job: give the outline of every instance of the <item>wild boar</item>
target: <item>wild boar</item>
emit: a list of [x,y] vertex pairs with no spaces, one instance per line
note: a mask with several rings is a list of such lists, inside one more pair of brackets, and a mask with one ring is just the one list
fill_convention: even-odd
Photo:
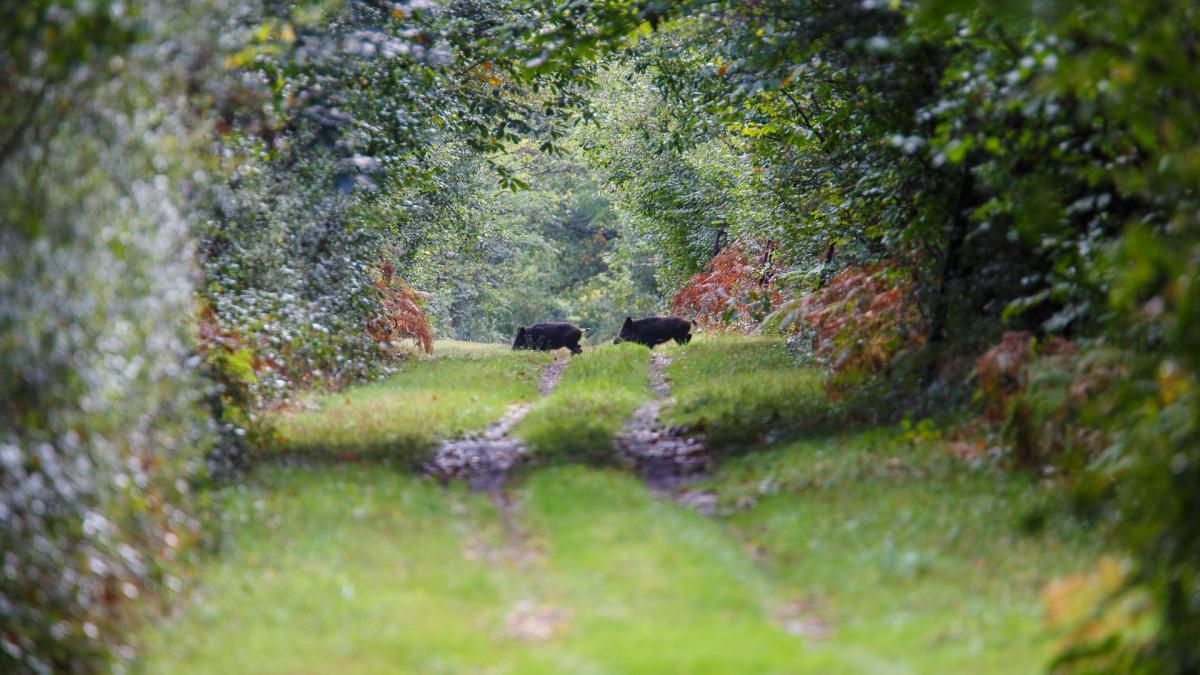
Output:
[[695,322],[675,317],[649,317],[634,321],[627,316],[618,335],[612,343],[631,342],[645,345],[652,349],[657,345],[673,339],[679,344],[687,344],[692,338],[690,331]]
[[513,350],[527,350],[550,351],[565,347],[569,349],[574,356],[582,352],[579,342],[583,334],[582,329],[570,323],[564,322],[542,323],[527,327],[519,327],[512,345]]

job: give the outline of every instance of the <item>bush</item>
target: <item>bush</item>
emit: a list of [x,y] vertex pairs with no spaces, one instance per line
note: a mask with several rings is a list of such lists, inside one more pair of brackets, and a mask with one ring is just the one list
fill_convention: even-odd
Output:
[[724,248],[709,262],[705,271],[692,275],[673,295],[669,304],[674,315],[692,318],[704,329],[748,333],[755,329],[780,301],[781,297],[773,282],[780,268],[779,262],[774,256],[777,246],[773,241],[737,244]]
[[1075,344],[1061,337],[1054,337],[1040,343],[1025,332],[1006,332],[1000,342],[977,359],[974,374],[979,386],[976,398],[982,403],[984,419],[994,426],[1002,427],[1003,436],[1012,447],[1018,464],[1029,468],[1049,463],[1080,468],[1101,452],[1108,437],[1103,431],[1103,418],[1112,412],[1111,403],[1095,395],[1110,387],[1123,371],[1118,354],[1102,349],[1079,350]]
[[826,287],[786,304],[764,322],[766,327],[775,327],[795,334],[792,344],[798,347],[802,355],[825,367],[835,375],[829,382],[834,391],[844,389],[888,368],[896,356],[922,345],[925,341],[916,304],[912,297],[911,283],[901,280],[896,269],[881,264],[867,267],[851,267],[836,275]]
[[377,317],[367,323],[367,333],[378,343],[390,345],[404,338],[414,339],[427,354],[432,354],[433,335],[429,320],[422,308],[424,298],[416,291],[395,276],[395,269],[392,263],[386,262],[381,265],[373,286],[380,292],[380,311]]
[[0,27],[0,126],[8,143],[0,153],[0,463],[0,673],[96,672],[134,656],[122,625],[133,597],[165,594],[177,586],[172,567],[194,537],[195,524],[187,511],[188,479],[200,472],[209,434],[190,325],[196,275],[186,195],[200,187],[191,154],[206,127],[176,90],[184,71],[204,77],[204,42],[184,33],[168,42],[159,31],[200,24],[184,20],[175,3],[138,3],[137,16],[110,11],[107,3],[14,3]]

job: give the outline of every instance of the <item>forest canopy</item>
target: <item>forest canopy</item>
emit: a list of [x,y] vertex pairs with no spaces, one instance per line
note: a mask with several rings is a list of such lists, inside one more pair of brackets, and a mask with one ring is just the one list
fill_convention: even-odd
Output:
[[829,395],[857,399],[874,420],[944,409],[967,410],[985,420],[1022,470],[1051,466],[1069,475],[1077,508],[1137,561],[1131,584],[1152,596],[1158,630],[1145,641],[1108,635],[1062,656],[1062,663],[1112,672],[1194,672],[1200,665],[1200,321],[1200,67],[1200,10],[1193,1],[768,0],[753,2],[495,0],[105,2],[9,1],[0,13],[0,402],[0,671],[88,671],[135,658],[122,636],[122,598],[173,591],[172,564],[202,538],[194,497],[204,484],[235,478],[250,449],[269,440],[261,410],[309,388],[335,388],[385,375],[438,337],[505,342],[518,327],[546,320],[573,320],[595,341],[613,337],[625,316],[676,312],[714,332],[778,332],[830,374]]

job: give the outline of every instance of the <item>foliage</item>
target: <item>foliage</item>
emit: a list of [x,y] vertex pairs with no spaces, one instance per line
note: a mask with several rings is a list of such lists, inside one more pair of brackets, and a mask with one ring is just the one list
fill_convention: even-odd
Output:
[[211,440],[203,400],[205,390],[190,334],[195,276],[190,195],[204,187],[206,112],[192,108],[182,94],[190,87],[199,94],[219,96],[220,79],[210,79],[214,51],[207,11],[222,12],[222,3],[145,2],[133,4],[34,1],[6,4],[0,22],[0,571],[0,671],[11,673],[95,672],[126,665],[134,655],[123,621],[137,610],[133,598],[168,596],[179,586],[179,564],[197,531],[189,510],[189,479],[203,474],[203,453]]
[[424,299],[402,281],[395,277],[393,263],[384,262],[375,281],[375,287],[380,293],[381,312],[378,318],[368,323],[367,330],[372,339],[379,343],[393,343],[404,338],[410,338],[416,341],[427,354],[432,353],[433,343],[433,336],[429,321],[421,307]]
[[[551,152],[562,133],[558,124],[576,111],[585,70],[526,77],[513,51],[517,38],[503,36],[498,28],[520,18],[524,6],[517,2],[411,3],[394,7],[365,2],[288,6],[267,3],[240,17],[234,37],[243,46],[229,61],[248,83],[246,97],[261,104],[261,116],[248,107],[230,109],[223,118],[224,150],[234,158],[236,173],[214,200],[212,223],[205,234],[205,293],[224,325],[262,344],[268,358],[282,365],[282,372],[261,382],[276,397],[299,385],[346,383],[389,373],[395,350],[380,349],[369,333],[382,336],[373,268],[381,259],[415,287],[435,291],[448,261],[453,265],[479,256],[482,230],[478,209],[490,189],[525,185],[495,155],[525,135],[538,137],[542,151]],[[456,310],[435,298],[429,310],[445,322]]]
[[898,354],[915,349],[925,341],[912,297],[912,284],[897,278],[896,269],[881,265],[849,268],[834,276],[828,286],[784,305],[767,325],[776,324],[782,329],[797,334],[792,344],[799,345],[804,358],[809,358],[829,369],[835,376],[830,385],[844,387],[887,369]]
[[210,411],[218,426],[219,435],[208,456],[209,473],[215,478],[230,478],[245,467],[248,454],[254,449],[263,447],[270,438],[270,430],[257,412],[266,402],[261,399],[256,385],[262,377],[269,377],[278,365],[265,361],[261,351],[246,344],[246,340],[237,332],[221,329],[210,306],[200,310],[196,328],[197,351],[204,361],[206,375],[211,384],[207,397]]
[[1107,556],[1100,559],[1094,570],[1081,572],[1056,579],[1045,587],[1042,592],[1048,628],[1064,635],[1060,640],[1059,655],[1053,664],[1053,673],[1118,672],[1139,672],[1136,653],[1145,648],[1154,633],[1153,604],[1143,590],[1128,592],[1130,566]]
[[[478,239],[457,250],[446,250],[428,265],[418,266],[415,282],[434,293],[429,307],[442,332],[464,339],[510,341],[517,326],[553,320],[568,320],[584,328],[592,338],[615,332],[614,317],[625,311],[655,313],[660,302],[648,261],[630,250],[633,244],[601,190],[596,174],[578,159],[551,155],[529,141],[514,145],[506,156],[497,159],[528,187],[522,190],[498,192],[484,184],[485,196],[475,205],[472,217],[480,221]],[[571,148],[575,139],[568,137],[563,143]]]
[[1012,444],[1018,464],[1027,467],[1053,463],[1062,468],[1076,469],[1095,458],[1109,440],[1097,422],[1113,410],[1096,395],[1111,387],[1123,370],[1112,352],[1098,348],[1080,352],[1075,344],[1057,336],[1040,343],[1024,332],[1006,332],[1001,342],[977,358],[974,374],[979,386],[977,395],[983,404],[984,418],[994,425],[1003,425],[1006,439]]
[[994,423],[1006,421],[1011,413],[1009,402],[1013,395],[1026,389],[1026,368],[1034,356],[1033,339],[1027,332],[1008,331],[1004,333],[1000,342],[976,359],[974,374],[978,381],[978,395],[983,401],[985,418]]
[[697,273],[687,280],[671,297],[670,309],[677,316],[692,317],[702,328],[714,330],[729,330],[746,333],[755,328],[780,300],[780,293],[774,289],[773,280],[778,273],[779,261],[773,256],[777,245],[768,241],[745,246],[736,244],[725,248],[708,263],[704,272]]

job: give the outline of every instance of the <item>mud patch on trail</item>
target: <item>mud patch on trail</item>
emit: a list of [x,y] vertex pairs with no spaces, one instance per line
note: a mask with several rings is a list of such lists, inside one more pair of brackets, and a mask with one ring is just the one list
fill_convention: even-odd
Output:
[[567,357],[559,356],[556,360],[547,366],[542,373],[539,385],[539,393],[544,396],[549,394],[557,384],[569,361]]
[[[444,441],[437,448],[432,459],[425,465],[425,473],[440,480],[444,483],[456,479],[465,479],[473,491],[499,494],[511,469],[521,461],[527,450],[522,443],[511,435],[511,429],[529,412],[530,404],[511,404],[506,412],[500,419],[479,432],[457,439]],[[543,370],[538,389],[542,395],[548,394],[557,383],[568,362],[566,357],[560,356]]]
[[528,412],[529,404],[512,404],[501,419],[485,428],[482,432],[459,439],[442,442],[426,467],[427,473],[445,482],[454,479],[466,479],[472,490],[491,492],[501,489],[508,471],[521,459],[526,450],[521,443],[510,435],[511,430]]
[[615,443],[621,462],[641,474],[649,487],[653,490],[669,494],[679,501],[709,515],[716,511],[716,496],[706,491],[686,489],[687,484],[705,477],[710,468],[711,461],[701,435],[687,435],[684,428],[663,426],[659,419],[663,407],[671,403],[669,385],[662,370],[671,362],[669,357],[655,353],[651,359],[650,381],[656,397],[642,405],[629,420],[624,431],[616,436]]
[[506,614],[504,621],[507,634],[516,639],[528,642],[539,642],[551,639],[565,632],[573,613],[568,609],[540,604],[532,600],[521,600]]

